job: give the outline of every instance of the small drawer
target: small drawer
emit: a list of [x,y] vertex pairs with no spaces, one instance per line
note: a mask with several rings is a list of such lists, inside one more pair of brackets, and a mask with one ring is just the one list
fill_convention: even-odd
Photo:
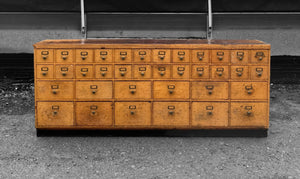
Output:
[[211,51],[212,55],[211,53],[212,59],[212,63],[229,63],[230,55],[230,51],[228,50],[213,50]]
[[115,98],[120,99],[150,99],[151,97],[151,82],[140,82],[132,81],[128,82],[122,81],[116,81],[115,84]]
[[74,77],[74,72],[73,65],[55,65],[55,78],[60,79],[73,79]]
[[170,50],[164,49],[154,49],[153,52],[153,62],[160,63],[170,63],[171,61],[170,52],[171,54]]
[[210,51],[208,50],[192,50],[192,62],[195,63],[209,63],[210,61]]
[[154,98],[159,99],[185,99],[189,98],[189,82],[185,82],[165,81],[154,81],[153,94],[154,92]]
[[269,62],[269,51],[267,50],[252,50],[251,53],[251,63],[258,64],[268,64]]
[[248,64],[249,62],[249,51],[245,50],[232,50],[231,53],[231,63],[234,64]]
[[76,99],[85,100],[89,100],[108,99],[112,99],[112,82],[108,82],[88,81],[77,81],[76,84]]
[[269,74],[268,68],[270,67],[267,66],[252,66],[250,67],[251,71],[251,80],[268,80]]
[[36,62],[39,63],[52,63],[54,62],[53,58],[54,60],[53,55],[53,49],[36,49],[35,54],[36,52]]
[[36,96],[37,100],[73,100],[73,89],[74,87],[73,82],[62,82],[44,81],[37,81],[36,86]]
[[158,79],[162,79],[171,78],[171,65],[153,65],[153,78]]
[[149,102],[115,102],[115,125],[120,126],[150,126],[151,124],[151,103]]
[[133,74],[134,78],[143,79],[148,79],[152,77],[152,72],[151,65],[134,65],[133,68]]
[[73,102],[37,102],[37,125],[40,126],[73,126],[73,115],[74,107]]
[[76,125],[83,126],[97,126],[108,125],[112,125],[112,110],[113,106],[112,102],[77,102],[76,105]]
[[36,75],[37,79],[52,79],[53,77],[53,65],[37,65],[36,70]]
[[113,73],[112,72],[112,65],[96,65],[95,70],[95,74],[96,78],[101,79],[107,79],[112,78]]
[[216,127],[224,127],[228,126],[228,117],[229,111],[227,102],[193,102],[192,105],[192,126],[197,126]]
[[224,100],[228,99],[228,82],[192,82],[192,97],[193,99],[204,100]]
[[76,52],[76,62],[79,63],[93,63],[94,59],[94,51],[89,49],[77,49]]
[[266,82],[232,82],[231,85],[231,99],[240,100],[267,100],[268,98],[268,83]]
[[212,80],[228,80],[229,76],[229,73],[228,66],[211,66],[211,76]]
[[207,65],[208,66],[197,65],[193,65],[192,68],[192,78],[195,79],[208,79],[210,75],[209,74],[209,66]]
[[245,80],[249,79],[249,67],[247,66],[231,66],[231,79],[234,80]]
[[189,65],[173,65],[173,78],[178,79],[189,79]]
[[95,62],[98,63],[112,63],[113,61],[113,50],[111,49],[99,49],[95,50]]
[[259,127],[268,128],[268,111],[269,113],[268,107],[268,103],[260,102],[244,103],[246,102],[232,102],[231,105],[231,118],[230,122],[231,126],[242,127]]
[[188,63],[190,60],[190,51],[188,50],[184,50],[180,49],[178,50],[173,50],[173,62],[180,63]]
[[76,65],[76,79],[89,79],[94,77],[93,69],[93,65]]
[[132,78],[131,69],[131,65],[115,65],[115,78],[124,79],[128,79]]
[[134,52],[134,62],[137,63],[150,63],[151,61],[152,53],[151,55],[151,50],[149,49],[135,49]]
[[60,50],[56,50],[56,62],[59,63],[73,63],[74,61],[74,57],[73,50],[71,49],[58,49]]
[[132,57],[131,53],[132,53],[131,49],[115,49],[114,52],[114,59],[115,63],[131,63],[132,61]]
[[157,125],[162,126],[160,125],[167,126],[179,126],[177,125],[184,126],[188,126],[189,124],[189,102],[154,102],[153,105],[153,125]]

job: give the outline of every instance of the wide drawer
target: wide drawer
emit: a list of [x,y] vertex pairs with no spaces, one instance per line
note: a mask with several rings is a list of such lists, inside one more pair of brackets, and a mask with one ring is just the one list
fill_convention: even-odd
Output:
[[79,99],[83,100],[84,99],[92,100],[103,99],[112,99],[112,82],[110,81],[101,82],[97,81],[77,81],[76,84],[76,98]]
[[151,97],[151,83],[150,81],[146,82],[128,81],[130,82],[119,81],[116,81],[115,84],[115,98],[118,99],[150,99]]
[[154,98],[159,99],[188,99],[189,97],[189,82],[168,81],[167,81],[154,81],[154,82],[153,88]]
[[228,99],[228,82],[192,82],[192,97],[193,99],[206,100],[223,100]]
[[61,82],[55,81],[37,81],[36,84],[36,96],[37,100],[72,100],[74,95],[73,93],[74,83],[72,82],[65,82],[59,81]]
[[240,100],[267,100],[268,98],[268,82],[231,82],[231,99]]

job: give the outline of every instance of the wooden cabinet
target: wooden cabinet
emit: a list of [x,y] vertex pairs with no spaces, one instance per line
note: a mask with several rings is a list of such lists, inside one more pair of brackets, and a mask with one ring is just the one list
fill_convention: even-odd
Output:
[[160,40],[100,39],[88,40],[45,40],[34,45],[35,89],[36,129],[43,129],[268,129],[269,125],[270,44],[255,40],[199,40]]

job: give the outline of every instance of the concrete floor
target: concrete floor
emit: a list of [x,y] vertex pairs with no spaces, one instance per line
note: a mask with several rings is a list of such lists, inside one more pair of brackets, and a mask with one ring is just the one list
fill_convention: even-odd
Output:
[[0,178],[156,178],[234,178],[300,178],[300,85],[284,85],[274,84],[271,88],[270,124],[269,136],[265,138],[221,137],[110,137],[102,136],[88,137],[84,136],[36,137],[34,125],[33,88],[31,87],[21,92],[0,92]]

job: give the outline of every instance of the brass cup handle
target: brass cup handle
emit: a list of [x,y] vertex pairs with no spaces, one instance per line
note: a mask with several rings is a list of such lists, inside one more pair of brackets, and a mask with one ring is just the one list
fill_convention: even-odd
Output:
[[106,72],[102,72],[101,75],[104,76],[106,75]]
[[45,76],[47,75],[47,72],[43,72],[42,75]]
[[106,56],[101,56],[101,59],[104,60],[106,59]]
[[92,90],[92,94],[96,94],[97,91],[96,90]]
[[217,60],[222,61],[223,59],[223,57],[221,56],[217,58],[219,59]]
[[176,112],[172,110],[169,110],[169,114],[172,115]]
[[124,60],[126,59],[126,56],[121,56],[121,59]]
[[165,73],[164,72],[160,72],[160,75],[163,76],[164,76]]
[[135,113],[135,111],[131,110],[130,113],[132,115],[136,114]]
[[185,73],[181,71],[182,72],[178,72],[179,75],[181,76]]
[[125,76],[125,72],[120,72],[121,77],[122,76]]
[[141,76],[144,76],[145,74],[145,72],[140,72]]
[[46,60],[48,56],[43,56],[43,58],[42,56],[43,60]]
[[212,115],[214,113],[212,111],[208,111],[207,113],[208,115]]

